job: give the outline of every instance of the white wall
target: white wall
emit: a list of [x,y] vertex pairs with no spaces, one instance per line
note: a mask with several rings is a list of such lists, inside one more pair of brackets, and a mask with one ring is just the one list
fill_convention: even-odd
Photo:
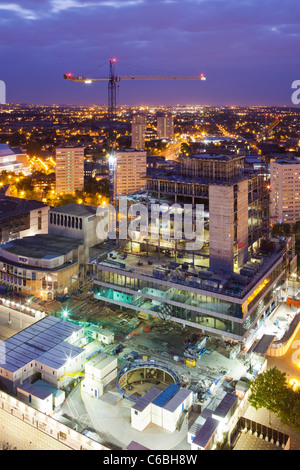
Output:
[[[17,393],[18,398],[19,398],[24,402],[35,408],[41,412],[47,414],[47,415],[51,415],[53,411],[53,408],[52,395],[50,395],[46,398],[44,400],[37,397],[23,390],[18,390]],[[29,395],[31,398],[31,403],[29,400]]]
[[138,411],[131,408],[131,427],[139,431],[143,431],[148,425],[151,421],[151,404],[150,404],[142,411]]
[[87,393],[88,395],[92,397],[97,398],[101,397],[103,394],[104,387],[101,381],[93,379],[91,376],[86,376],[84,380],[81,383],[81,392]]

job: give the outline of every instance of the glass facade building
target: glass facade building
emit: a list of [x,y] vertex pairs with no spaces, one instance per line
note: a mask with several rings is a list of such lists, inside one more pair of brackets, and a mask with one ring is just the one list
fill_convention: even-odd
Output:
[[158,237],[152,237],[148,229],[148,233],[140,233],[138,238],[119,241],[117,253],[98,263],[94,284],[94,297],[109,303],[130,308],[139,316],[152,315],[197,328],[205,332],[220,335],[244,343],[254,336],[262,320],[272,312],[280,299],[290,271],[296,265],[292,239],[284,243],[270,238],[269,227],[269,204],[264,175],[258,172],[245,174],[242,157],[219,156],[215,159],[206,155],[186,158],[179,174],[169,175],[163,172],[147,178],[147,191],[137,197],[148,209],[153,203],[167,206],[172,214],[172,204],[178,204],[184,212],[201,203],[203,207],[203,245],[197,249],[188,249],[188,240],[184,237],[175,238],[174,213],[167,225],[163,219],[158,224]]

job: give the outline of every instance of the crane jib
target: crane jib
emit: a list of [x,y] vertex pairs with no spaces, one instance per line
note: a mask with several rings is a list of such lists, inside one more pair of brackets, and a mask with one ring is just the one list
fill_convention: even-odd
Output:
[[[73,81],[78,82],[83,82],[89,84],[95,81],[108,81],[108,115],[112,121],[115,119],[117,106],[116,101],[116,83],[125,80],[206,80],[205,76],[202,73],[198,76],[174,76],[152,75],[142,75],[138,76],[132,75],[125,75],[119,76],[115,74],[115,67],[116,59],[111,59],[109,63],[109,76],[106,78],[90,78],[81,76],[77,76],[72,72],[64,74],[64,79]],[[110,140],[113,147],[113,135],[112,137],[113,129],[111,125],[110,130],[111,135]]]

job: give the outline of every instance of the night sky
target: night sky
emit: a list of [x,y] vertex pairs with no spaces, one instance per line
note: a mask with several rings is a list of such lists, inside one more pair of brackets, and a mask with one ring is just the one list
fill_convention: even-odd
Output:
[[300,79],[299,57],[300,53],[300,2],[296,0],[61,0],[0,0],[0,79],[6,82],[8,103],[59,104],[107,104],[107,82],[101,82],[90,85],[63,81],[63,74],[67,72],[94,77],[108,77],[109,59],[117,57],[117,74],[192,75],[206,74],[207,81],[164,81],[120,82],[118,101],[120,104],[165,105],[185,104],[210,105],[264,105],[293,106],[291,85],[294,80]]

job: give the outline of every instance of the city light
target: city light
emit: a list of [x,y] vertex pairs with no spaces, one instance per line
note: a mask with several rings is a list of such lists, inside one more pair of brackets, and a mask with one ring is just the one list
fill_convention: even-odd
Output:
[[[16,360],[19,383],[9,380],[3,363],[0,374],[12,390],[1,398],[9,413],[14,402],[14,419],[25,420],[27,411],[34,409],[41,412],[56,445],[83,446],[85,441],[79,434],[92,421],[94,430],[124,448],[136,437],[134,405],[154,388],[163,393],[170,386],[179,387],[169,408],[164,406],[159,409],[161,420],[156,422],[156,441],[139,429],[140,439],[149,437],[149,447],[159,446],[166,435],[169,447],[196,449],[197,437],[203,430],[207,419],[214,420],[213,449],[227,445],[248,409],[251,384],[276,361],[281,371],[288,371],[289,396],[300,389],[298,338],[300,333],[293,330],[299,310],[300,285],[296,273],[299,231],[299,222],[288,228],[270,216],[273,192],[271,165],[282,160],[290,183],[297,173],[286,160],[299,161],[299,111],[290,108],[274,110],[264,107],[228,106],[191,105],[118,106],[113,121],[106,105],[43,106],[11,105],[0,112],[0,133],[12,152],[19,152],[15,170],[0,173],[2,240],[0,248],[0,281],[2,310],[5,318],[3,333],[11,361]],[[193,249],[190,234],[195,237],[200,215],[192,212],[200,200],[203,207],[203,236],[201,248]],[[53,386],[53,397],[47,402],[25,394],[25,388]],[[114,214],[116,224],[109,237],[99,236],[104,213]],[[166,362],[173,383],[152,364],[158,359]],[[105,399],[108,391],[118,404],[113,417]],[[134,120],[139,114],[143,116],[141,132],[134,137]],[[278,123],[265,139],[266,118],[273,124],[276,113]],[[19,363],[24,352],[38,354],[27,364]],[[266,426],[264,414],[258,409],[253,421]],[[40,320],[45,320],[47,331],[38,342]],[[227,415],[219,405],[224,398],[232,404]],[[191,399],[189,406],[176,400],[183,394]],[[57,346],[55,341],[73,328],[73,332]],[[237,431],[234,447],[247,435]],[[19,329],[23,350],[13,338]],[[289,214],[294,206],[287,201],[284,214]],[[67,73],[67,78],[83,81],[82,77]],[[297,192],[296,186],[287,184],[288,193]],[[194,426],[186,417],[192,408]],[[85,410],[84,423],[79,424],[81,410]],[[118,429],[126,428],[126,443]],[[178,403],[177,412],[164,417]],[[126,197],[128,204],[122,213],[121,206]],[[140,366],[139,373],[134,372],[135,363]],[[134,397],[128,408],[127,397]],[[249,440],[257,436],[246,432]],[[123,407],[133,412],[122,414]],[[196,71],[198,80],[206,79]],[[136,204],[140,211],[135,219]],[[13,212],[13,199],[18,211]],[[162,217],[155,217],[156,208]],[[124,232],[131,222],[130,232]]]
[[293,391],[297,391],[300,386],[300,379],[292,378],[290,379],[289,380],[289,385],[292,387]]

